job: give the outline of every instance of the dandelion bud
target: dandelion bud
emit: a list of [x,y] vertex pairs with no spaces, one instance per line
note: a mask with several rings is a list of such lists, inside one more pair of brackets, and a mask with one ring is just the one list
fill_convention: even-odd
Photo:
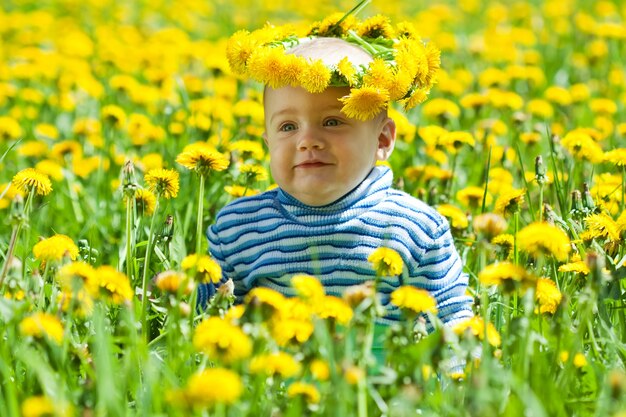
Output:
[[169,242],[171,241],[173,237],[174,227],[174,223],[173,216],[169,214],[168,215],[163,225],[160,233],[159,234],[159,238],[161,242]]
[[596,205],[590,192],[587,182],[583,183],[583,207],[589,211],[594,211]]
[[535,162],[535,178],[540,186],[547,182],[546,172],[546,169],[541,155],[540,155],[536,157]]
[[619,370],[613,370],[609,376],[609,382],[611,393],[612,398],[617,399],[621,398],[626,392],[626,375],[623,371]]
[[592,284],[598,288],[604,281],[604,258],[596,253],[592,252],[587,252],[586,263],[588,265],[590,272],[590,280]]
[[583,211],[583,209],[582,196],[579,190],[573,190],[571,194],[572,201],[571,208],[571,212],[574,213],[579,213]]
[[219,286],[217,293],[221,295],[226,297],[230,297],[234,295],[234,284],[232,280],[233,279],[228,279],[226,282]]
[[134,165],[131,160],[127,160],[122,170],[122,174],[123,178],[122,187],[124,195],[130,198],[135,196],[135,191],[138,187],[138,186],[135,180],[134,169]]

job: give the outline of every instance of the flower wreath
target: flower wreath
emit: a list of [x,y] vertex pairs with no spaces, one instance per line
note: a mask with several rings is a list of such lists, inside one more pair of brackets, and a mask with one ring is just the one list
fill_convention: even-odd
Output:
[[[226,51],[229,64],[235,73],[253,79],[273,88],[288,86],[300,86],[312,93],[322,92],[328,87],[350,87],[350,93],[339,100],[343,103],[342,112],[349,117],[361,120],[370,120],[395,100],[408,110],[423,102],[427,98],[440,66],[440,51],[431,43],[424,43],[410,22],[402,22],[394,27],[386,16],[378,15],[360,21],[353,15],[356,8],[346,14],[335,13],[303,30],[298,30],[293,25],[276,26],[268,25],[252,32],[244,30],[238,31],[229,39]],[[367,64],[353,64],[346,56],[336,64],[327,65],[320,59],[309,59],[286,52],[295,46],[316,38],[339,38],[358,46],[372,56],[372,61]]]

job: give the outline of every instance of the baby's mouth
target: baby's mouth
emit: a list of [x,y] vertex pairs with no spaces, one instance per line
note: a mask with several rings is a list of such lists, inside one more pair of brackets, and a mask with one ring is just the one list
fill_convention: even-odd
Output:
[[311,159],[313,160],[307,160],[299,163],[294,167],[297,168],[305,168],[303,169],[310,168],[317,168],[329,165],[331,165],[327,163],[316,159]]

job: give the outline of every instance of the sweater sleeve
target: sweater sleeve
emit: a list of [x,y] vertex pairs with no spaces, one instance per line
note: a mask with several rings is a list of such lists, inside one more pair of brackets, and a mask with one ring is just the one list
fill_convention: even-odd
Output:
[[229,265],[223,252],[219,235],[216,225],[214,224],[208,228],[206,233],[209,243],[208,253],[220,266],[222,270],[222,276],[221,281],[217,284],[209,283],[198,285],[198,299],[197,301],[198,307],[205,308],[209,300],[215,293],[218,287],[230,278],[234,278],[234,269]]
[[444,324],[451,326],[472,317],[472,297],[466,294],[468,282],[468,275],[463,272],[462,261],[455,247],[448,222],[444,219],[443,223],[436,229],[433,235],[433,239],[424,252],[418,264],[416,276],[418,282],[427,282],[427,288],[436,300],[439,317]]

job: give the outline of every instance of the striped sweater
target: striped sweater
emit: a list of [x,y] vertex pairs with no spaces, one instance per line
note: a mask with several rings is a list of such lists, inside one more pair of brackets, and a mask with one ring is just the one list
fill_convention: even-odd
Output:
[[[383,278],[378,287],[382,303],[386,307],[387,315],[381,322],[388,324],[401,318],[398,309],[389,302],[391,292],[405,284],[428,290],[437,300],[439,315],[443,322],[450,324],[472,316],[471,307],[472,299],[465,294],[468,278],[462,271],[462,263],[454,245],[447,220],[431,207],[401,191],[391,188],[393,176],[389,168],[377,165],[360,185],[343,197],[328,205],[319,207],[307,206],[278,188],[255,196],[240,198],[229,204],[218,213],[216,221],[207,231],[211,254],[222,267],[224,279],[232,278],[235,286],[235,294],[239,300],[254,286],[268,287],[288,296],[294,295],[289,279],[296,274],[309,274],[318,277],[329,295],[341,296],[345,288],[375,279],[375,272],[366,258],[378,247],[385,246],[396,250],[404,260],[406,272],[401,276]],[[214,290],[211,286],[202,286],[199,291],[199,302],[203,305]]]

